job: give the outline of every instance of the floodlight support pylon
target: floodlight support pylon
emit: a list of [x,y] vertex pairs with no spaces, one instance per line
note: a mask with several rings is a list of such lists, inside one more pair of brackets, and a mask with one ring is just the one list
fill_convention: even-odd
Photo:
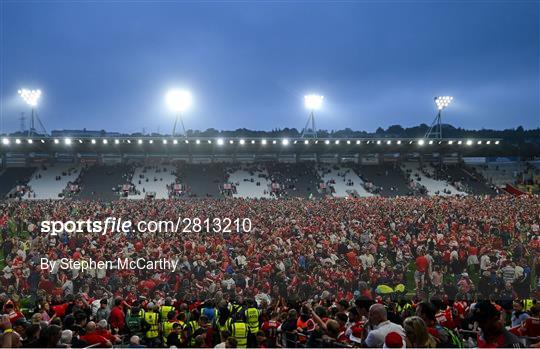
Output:
[[39,125],[40,129],[39,129],[42,133],[46,135],[48,133],[47,132],[43,124],[38,115],[37,111],[33,108],[31,110],[30,127],[28,131],[28,135],[29,137],[35,135],[33,134],[38,134],[36,129],[35,127],[36,121]]
[[[313,138],[317,138],[317,133],[315,125],[314,111],[312,109],[309,115],[308,119],[304,128],[302,132],[302,138],[309,138],[309,137]],[[311,130],[309,127],[311,123]]]
[[176,130],[178,121],[180,121],[181,127],[182,125],[183,136],[187,138],[187,135],[183,121],[181,112],[180,114],[179,112],[176,116],[173,128],[172,137],[176,136]]
[[425,139],[432,137],[436,139],[442,139],[442,126],[441,119],[442,109],[439,109],[437,114],[430,127],[423,138],[427,138]]

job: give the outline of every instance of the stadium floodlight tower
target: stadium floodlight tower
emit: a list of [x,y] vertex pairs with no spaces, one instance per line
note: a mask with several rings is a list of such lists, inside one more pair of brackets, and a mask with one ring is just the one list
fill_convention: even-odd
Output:
[[436,106],[438,107],[438,112],[435,118],[430,127],[426,133],[424,138],[428,138],[433,137],[438,139],[442,139],[442,129],[441,116],[442,110],[446,108],[454,98],[450,96],[439,96],[434,98]]
[[[322,102],[325,96],[312,94],[304,97],[305,106],[310,112],[308,119],[304,128],[302,132],[302,138],[309,138],[307,137],[317,138],[317,130],[316,132],[314,113],[315,111],[320,109],[322,105]],[[311,128],[309,127],[311,123]]]
[[37,89],[37,90],[21,89],[17,92],[25,102],[27,104],[31,107],[31,112],[30,127],[28,131],[28,135],[29,137],[35,134],[37,134],[35,126],[37,121],[40,127],[40,131],[44,134],[46,134],[46,130],[38,116],[37,112],[37,108],[38,102],[41,96],[41,90]]
[[191,105],[192,101],[192,96],[190,92],[186,90],[173,89],[168,92],[166,96],[166,101],[169,107],[172,111],[176,113],[176,117],[173,128],[172,137],[176,136],[176,130],[178,121],[180,121],[182,127],[183,135],[187,138],[186,130],[183,122],[182,115]]

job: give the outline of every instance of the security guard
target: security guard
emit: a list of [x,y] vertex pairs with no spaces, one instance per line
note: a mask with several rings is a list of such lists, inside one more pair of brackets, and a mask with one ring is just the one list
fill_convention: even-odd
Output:
[[144,321],[148,330],[146,331],[145,336],[145,340],[148,346],[152,346],[159,345],[160,338],[159,337],[159,307],[152,303],[148,303],[148,311],[144,315]]
[[232,337],[234,337],[237,341],[237,348],[247,348],[249,331],[248,325],[244,322],[239,320],[231,323],[229,329],[230,332]]
[[187,337],[189,344],[189,346],[194,346],[195,342],[195,333],[200,327],[199,322],[200,314],[197,310],[193,310],[191,313],[190,319],[187,323],[185,327]]
[[249,333],[248,338],[248,343],[251,348],[257,345],[256,339],[256,335],[260,328],[260,311],[256,306],[256,302],[252,299],[248,299],[246,302],[247,307],[244,311],[243,315],[248,328]]
[[173,306],[172,305],[172,299],[169,297],[168,296],[165,300],[165,301],[164,305],[161,306],[159,310],[161,322],[163,323],[167,321],[169,312],[175,310]]
[[167,314],[167,321],[162,323],[162,338],[164,345],[169,346],[171,346],[167,343],[167,339],[169,335],[173,330],[174,323],[175,324],[179,324],[181,328],[181,326],[176,318],[176,312],[173,310]]
[[126,324],[129,332],[131,336],[138,335],[136,336],[143,337],[144,333],[143,328],[143,319],[144,311],[137,307],[133,307],[132,309],[128,309],[128,312],[126,320]]

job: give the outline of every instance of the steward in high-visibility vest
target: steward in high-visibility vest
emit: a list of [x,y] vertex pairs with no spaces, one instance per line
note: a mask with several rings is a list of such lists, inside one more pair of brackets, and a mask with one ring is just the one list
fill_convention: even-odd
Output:
[[[170,311],[167,315],[167,321],[162,323],[162,335],[163,343],[166,344],[168,335],[172,332],[173,328],[173,325],[178,323],[179,324],[178,320],[176,318],[176,313],[173,309],[173,311]],[[167,346],[169,346],[168,343]]]
[[132,309],[128,309],[126,320],[126,325],[131,336],[136,335],[143,338],[144,333],[142,324],[143,320],[144,310],[140,309],[137,307],[133,307]]
[[247,344],[249,332],[249,329],[246,323],[241,321],[236,321],[238,322],[232,322],[229,328],[232,337],[234,337],[237,341],[237,348],[247,348]]
[[159,318],[158,307],[150,303],[149,306],[149,310],[144,315],[144,320],[149,328],[145,334],[145,338],[148,343],[155,343],[156,340],[159,340]]
[[162,323],[167,321],[169,312],[175,310],[175,309],[172,305],[172,301],[170,297],[167,297],[164,305],[160,306],[159,310],[161,321]]
[[195,343],[195,332],[200,328],[199,321],[200,315],[198,311],[197,310],[193,310],[190,317],[190,321],[187,322],[185,327],[187,338],[188,338],[189,346],[193,346]]
[[248,326],[250,334],[255,334],[259,331],[260,325],[259,319],[260,317],[260,313],[259,309],[256,308],[254,302],[252,301],[248,301],[248,307],[244,312],[244,319]]

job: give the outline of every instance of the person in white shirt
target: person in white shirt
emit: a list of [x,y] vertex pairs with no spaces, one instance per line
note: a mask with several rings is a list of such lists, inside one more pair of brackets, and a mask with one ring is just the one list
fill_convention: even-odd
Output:
[[400,334],[404,340],[405,334],[402,326],[391,322],[387,319],[387,311],[383,304],[373,304],[369,310],[369,322],[368,320],[370,330],[366,331],[367,335],[362,343],[362,347],[381,348],[384,344],[386,336],[389,332],[396,332]]

